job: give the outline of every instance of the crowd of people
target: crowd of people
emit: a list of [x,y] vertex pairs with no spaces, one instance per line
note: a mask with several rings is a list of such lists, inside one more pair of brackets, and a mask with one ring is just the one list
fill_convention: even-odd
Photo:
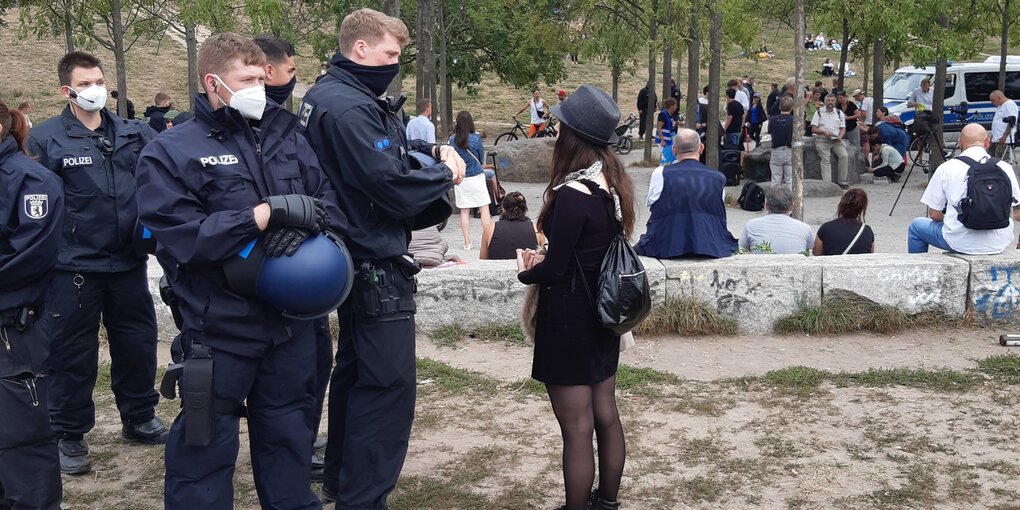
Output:
[[[586,84],[551,106],[536,91],[526,105],[534,133],[550,114],[560,121],[543,202],[533,222],[524,196],[514,191],[500,198],[500,221],[491,222],[490,168],[470,111],[459,112],[448,144],[437,144],[429,100],[416,101],[416,116],[405,125],[400,107],[383,96],[400,71],[400,55],[410,36],[402,21],[370,9],[359,9],[343,18],[338,49],[294,113],[282,108],[297,84],[293,46],[274,36],[211,35],[200,46],[197,65],[202,84],[190,119],[172,116],[173,98],[159,93],[142,121],[122,117],[108,109],[105,73],[97,57],[77,50],[59,59],[56,78],[67,105],[59,115],[31,126],[28,103],[15,110],[0,102],[0,191],[9,221],[0,226],[0,397],[5,423],[0,429],[0,507],[60,509],[62,473],[76,476],[90,471],[88,436],[94,426],[100,326],[108,332],[112,385],[124,440],[145,445],[165,445],[164,506],[169,509],[231,508],[241,417],[247,420],[256,493],[263,508],[385,509],[406,457],[415,406],[415,275],[422,269],[409,254],[412,231],[434,231],[451,214],[450,191],[460,212],[464,249],[472,249],[468,214],[477,208],[482,219],[481,258],[516,260],[519,282],[537,287],[532,378],[543,383],[563,438],[564,510],[616,510],[628,450],[614,391],[622,339],[595,316],[593,296],[610,243],[635,232],[637,198],[631,178],[614,150],[621,111],[608,93]],[[874,173],[894,177],[904,169],[899,128],[882,105],[874,109],[861,90],[828,92],[820,83],[799,99],[792,81],[772,85],[764,106],[751,76],[728,81],[723,135],[728,146],[760,141],[766,118],[774,145],[773,180],[765,194],[765,215],[748,221],[738,240],[727,228],[724,174],[703,164],[706,103],[699,100],[698,129],[677,127],[677,96],[663,99],[653,134],[664,155],[649,179],[647,230],[634,244],[636,253],[655,258],[728,257],[740,252],[842,255],[874,252],[875,234],[866,223],[867,193],[847,186],[847,144],[875,149]],[[960,138],[961,155],[937,167],[921,200],[929,210],[907,228],[909,253],[938,249],[967,254],[999,254],[1012,242],[1020,194],[1013,168],[988,153],[1010,139],[1017,107],[996,90],[992,138],[980,124],[966,124]],[[347,299],[319,314],[303,315],[279,306],[257,283],[259,272],[323,240],[349,257],[353,290]],[[832,219],[815,231],[794,217],[789,165],[795,100],[812,105],[807,125],[826,169],[835,154],[838,182],[845,188]],[[180,331],[164,385],[179,388],[183,407],[169,428],[156,414],[156,318],[145,263],[154,254],[166,276],[162,290]],[[326,318],[336,307],[340,326],[337,353]],[[329,402],[326,440],[317,437],[326,398]],[[911,102],[930,108],[924,82]],[[310,489],[313,478],[323,481],[319,495]]]

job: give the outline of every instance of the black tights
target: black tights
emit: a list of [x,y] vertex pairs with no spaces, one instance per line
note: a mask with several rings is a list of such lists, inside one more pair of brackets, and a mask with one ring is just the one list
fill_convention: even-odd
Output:
[[587,508],[587,503],[594,479],[595,469],[592,445],[592,434],[595,433],[598,446],[599,494],[606,501],[616,501],[625,463],[626,449],[624,436],[615,399],[615,376],[591,386],[574,386],[546,385],[553,409],[560,426],[564,443],[563,452],[563,463],[567,510],[583,510]]

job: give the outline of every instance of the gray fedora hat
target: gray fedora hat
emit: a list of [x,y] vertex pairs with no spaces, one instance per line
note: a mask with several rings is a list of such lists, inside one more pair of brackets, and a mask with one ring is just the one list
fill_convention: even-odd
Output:
[[574,92],[563,102],[551,107],[551,114],[557,118],[582,138],[594,144],[613,145],[618,142],[618,137],[615,131],[620,118],[620,112],[616,103],[607,93],[596,87],[588,84],[584,84]]

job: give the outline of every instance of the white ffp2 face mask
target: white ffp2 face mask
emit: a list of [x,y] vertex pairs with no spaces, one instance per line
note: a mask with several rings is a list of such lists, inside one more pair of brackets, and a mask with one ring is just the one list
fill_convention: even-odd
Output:
[[266,96],[264,87],[260,86],[255,86],[239,90],[235,92],[228,87],[218,75],[213,75],[219,82],[231,95],[228,106],[239,111],[242,117],[254,120],[260,120],[263,114],[266,104]]
[[93,84],[79,92],[69,87],[68,88],[74,95],[69,99],[84,110],[91,112],[98,111],[105,106],[107,99],[107,89],[102,86]]

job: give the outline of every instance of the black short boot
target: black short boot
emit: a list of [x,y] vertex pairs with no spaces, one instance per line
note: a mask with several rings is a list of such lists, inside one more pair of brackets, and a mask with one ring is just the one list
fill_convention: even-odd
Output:
[[620,508],[620,503],[616,501],[607,501],[599,494],[597,489],[593,490],[589,499],[589,510],[616,510]]

